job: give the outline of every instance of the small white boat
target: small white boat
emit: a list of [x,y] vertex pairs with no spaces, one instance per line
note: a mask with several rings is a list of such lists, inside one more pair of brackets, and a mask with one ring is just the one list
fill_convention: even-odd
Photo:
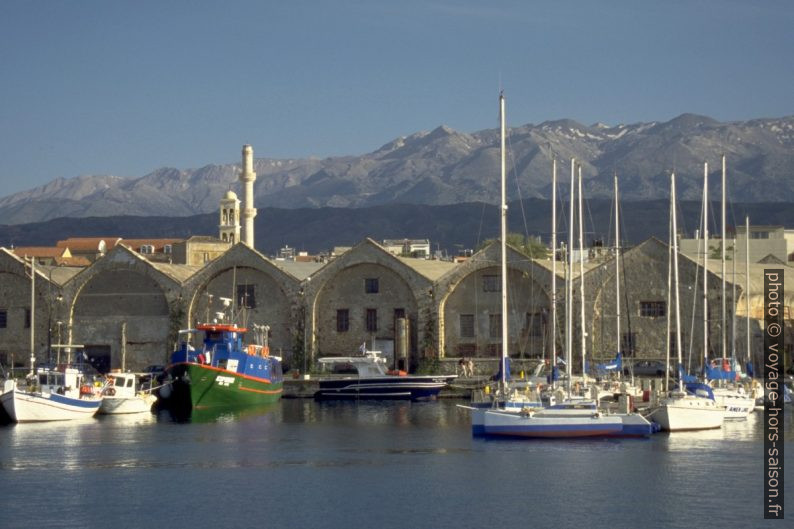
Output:
[[648,418],[658,423],[663,430],[672,432],[677,431],[712,429],[721,428],[724,420],[725,408],[717,404],[715,400],[710,398],[679,391],[673,391],[667,396],[661,399],[658,406],[651,411]]
[[141,374],[133,373],[114,372],[107,375],[106,383],[101,392],[102,400],[99,413],[104,414],[125,414],[150,412],[157,398],[151,391],[147,391],[141,388],[140,380]]
[[486,410],[482,412],[483,435],[491,437],[496,436],[536,438],[573,438],[596,437],[648,437],[653,431],[651,423],[639,414],[606,414],[598,410],[595,402],[590,402],[566,402],[539,409],[528,409],[518,413],[512,413],[501,410]]
[[714,388],[713,391],[717,405],[725,408],[724,420],[738,420],[747,419],[754,410],[755,404],[755,399],[741,388],[737,389],[725,387],[727,388]]
[[0,400],[10,418],[16,422],[61,421],[91,417],[98,411],[102,399],[95,392],[93,387],[79,368],[70,366],[60,366],[53,368],[39,367],[35,376],[29,378],[26,385],[20,385],[16,380],[6,380]]

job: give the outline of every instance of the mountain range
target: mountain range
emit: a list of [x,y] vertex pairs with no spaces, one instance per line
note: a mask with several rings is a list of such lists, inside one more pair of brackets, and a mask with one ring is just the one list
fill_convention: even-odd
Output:
[[[570,157],[581,163],[585,196],[594,199],[611,197],[613,173],[618,175],[623,200],[653,200],[667,197],[669,171],[676,170],[680,199],[700,200],[704,160],[710,163],[713,193],[719,193],[720,155],[726,154],[729,180],[728,199],[746,202],[794,202],[794,116],[736,122],[720,122],[705,116],[684,114],[669,121],[610,126],[599,124],[587,126],[568,119],[509,128],[508,145],[508,192],[511,200],[551,197],[551,158],[560,160],[558,177],[567,183]],[[297,159],[255,159],[255,200],[257,208],[362,208],[383,205],[409,204],[437,206],[476,202],[496,204],[499,196],[499,142],[496,128],[467,134],[444,126],[393,140],[374,152],[358,156]],[[181,217],[217,212],[219,199],[227,189],[238,189],[239,165],[231,164],[189,169],[161,168],[136,179],[105,175],[55,179],[44,186],[0,198],[0,224],[19,224],[46,221],[60,217],[153,216]],[[255,151],[267,151],[267,145],[254,145]]]

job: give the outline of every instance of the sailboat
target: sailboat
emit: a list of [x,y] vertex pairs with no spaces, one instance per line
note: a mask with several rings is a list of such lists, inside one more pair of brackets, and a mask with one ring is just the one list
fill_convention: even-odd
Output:
[[721,333],[722,339],[722,357],[715,367],[704,366],[704,377],[718,385],[712,390],[717,404],[725,407],[725,420],[736,420],[747,419],[754,408],[754,399],[742,387],[736,385],[736,356],[732,354],[728,362],[726,328],[727,323],[726,302],[726,160],[723,154],[722,159],[722,195],[721,240],[722,309],[721,313],[722,317]]
[[[679,290],[677,228],[675,192],[675,174],[671,174],[670,208],[671,226],[670,231],[672,264],[669,268],[674,278],[673,285],[675,304],[675,344],[678,366],[678,386],[669,392],[649,413],[648,418],[658,423],[663,430],[670,431],[695,430],[721,428],[725,408],[716,404],[710,387],[704,384],[684,385],[685,376],[683,370],[681,343],[681,332]],[[668,287],[671,282],[668,274]]]
[[537,393],[529,393],[516,390],[509,382],[510,375],[509,356],[508,346],[509,342],[508,325],[507,274],[507,248],[506,244],[507,226],[506,179],[506,147],[505,102],[504,95],[500,93],[499,99],[500,109],[500,168],[501,196],[500,219],[500,239],[501,313],[501,340],[502,348],[498,374],[499,378],[497,390],[487,399],[473,402],[468,406],[463,406],[471,411],[472,429],[474,435],[480,435],[484,433],[485,410],[496,409],[509,413],[517,413],[524,409],[528,409],[543,406]]
[[[567,381],[569,398],[559,403],[550,402],[544,407],[524,407],[517,413],[504,407],[487,409],[471,409],[473,434],[493,437],[555,438],[607,437],[648,436],[652,431],[651,424],[644,417],[634,414],[610,415],[600,412],[595,401],[571,400],[571,364],[571,333],[568,331],[566,339],[569,375]],[[506,210],[504,203],[504,138],[505,128],[504,97],[500,93],[500,116],[502,144],[502,211],[504,216]],[[504,250],[506,230],[503,216],[501,233],[503,248],[502,260],[503,314],[506,314],[506,260]],[[503,344],[503,357],[502,372],[504,377],[505,357],[506,340]],[[506,318],[503,318],[503,340],[506,336]],[[568,311],[571,312],[572,304],[568,303]]]
[[14,379],[5,380],[0,401],[11,419],[16,422],[61,421],[92,417],[98,410],[102,401],[101,397],[95,394],[93,386],[79,365],[40,366],[37,370],[35,363],[34,319],[35,313],[35,257],[31,262],[31,280],[30,370],[24,386]]

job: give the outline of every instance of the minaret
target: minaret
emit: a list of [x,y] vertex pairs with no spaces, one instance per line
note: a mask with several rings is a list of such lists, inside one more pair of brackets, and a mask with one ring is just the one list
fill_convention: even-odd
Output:
[[240,180],[242,184],[244,196],[244,208],[242,212],[244,221],[243,230],[243,242],[254,249],[254,218],[258,212],[254,206],[254,201],[253,184],[256,178],[256,174],[253,170],[253,148],[249,145],[244,145],[242,152],[242,170],[240,174]]
[[224,242],[228,242],[233,245],[240,241],[240,201],[234,191],[228,190],[220,202],[219,215],[220,215],[219,224],[219,238]]

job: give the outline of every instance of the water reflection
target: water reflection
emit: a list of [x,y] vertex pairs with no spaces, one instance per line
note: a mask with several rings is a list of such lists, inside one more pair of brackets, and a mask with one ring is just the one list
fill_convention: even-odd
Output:
[[264,404],[266,405],[244,406],[214,407],[207,409],[186,409],[186,410],[166,408],[156,410],[156,419],[161,422],[192,423],[229,423],[247,420],[254,418],[259,418],[273,413],[280,408],[279,403]]

